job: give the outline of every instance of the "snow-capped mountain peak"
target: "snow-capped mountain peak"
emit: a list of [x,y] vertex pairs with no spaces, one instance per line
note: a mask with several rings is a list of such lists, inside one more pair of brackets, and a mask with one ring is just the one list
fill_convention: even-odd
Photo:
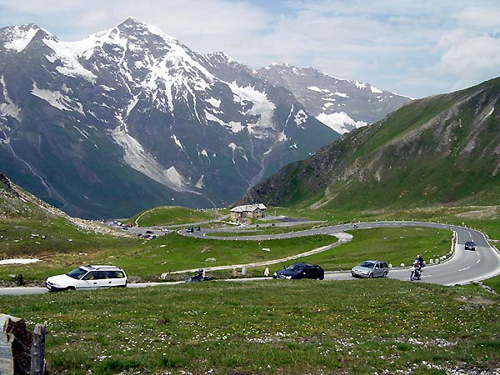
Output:
[[[318,121],[319,114],[344,113],[333,118],[356,127],[360,120],[354,112],[349,112],[349,101],[362,92],[374,102],[377,97],[373,89],[360,89],[353,83],[340,84],[310,68],[297,68],[288,64],[274,65],[262,74],[220,52],[204,55],[196,52],[156,27],[130,17],[115,27],[73,42],[62,41],[34,24],[0,29],[0,164],[6,168],[5,172],[17,182],[72,213],[90,216],[126,216],[151,205],[176,203],[192,206],[224,205],[236,200],[251,186],[290,162],[305,158],[338,137],[335,127]],[[298,101],[292,89],[276,83],[280,73],[289,75],[303,85],[304,100]],[[321,111],[312,113],[307,107],[317,98]],[[56,169],[58,178],[52,176]],[[336,108],[332,113],[326,110]]]
[[128,17],[116,27],[124,32],[138,36],[145,36],[148,34],[153,34],[159,36],[167,41],[174,42],[178,42],[176,38],[168,35],[160,28],[151,24],[144,22],[133,17]]
[[297,67],[284,63],[275,63],[262,69],[258,72],[276,86],[282,86],[290,90],[309,113],[313,115],[319,120],[337,132],[343,134],[360,127],[366,126],[380,120],[385,116],[410,100],[410,98],[405,97],[381,90],[367,83],[346,80],[329,75],[310,67]]
[[23,52],[32,41],[36,39],[51,38],[55,39],[55,37],[46,30],[35,24],[26,24],[24,25],[8,27],[0,29],[0,43],[3,42],[4,46],[8,51],[16,53]]

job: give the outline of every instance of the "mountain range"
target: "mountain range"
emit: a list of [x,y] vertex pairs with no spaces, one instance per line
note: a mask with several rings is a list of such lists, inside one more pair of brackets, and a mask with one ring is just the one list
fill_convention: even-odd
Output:
[[321,72],[311,67],[300,68],[284,63],[280,63],[259,69],[259,73],[269,81],[276,85],[284,87],[290,91],[305,108],[307,112],[340,134],[347,133],[355,129],[375,123],[411,100],[410,98],[379,89],[368,83],[353,81],[337,78]]
[[[239,198],[247,189],[291,162],[311,156],[320,148],[338,138],[340,134],[378,119],[410,99],[378,90],[367,84],[338,80],[335,87],[331,77],[305,69],[312,76],[319,75],[309,82],[300,73],[295,79],[287,73],[289,66],[275,65],[257,71],[230,58],[223,53],[199,54],[155,27],[129,17],[118,26],[76,42],[65,42],[34,24],[0,28],[0,158],[2,169],[12,180],[46,201],[72,215],[91,218],[128,216],[145,208],[162,204],[202,207],[225,205]],[[317,103],[311,95],[303,94],[304,86],[307,93],[321,96]],[[356,87],[363,99],[357,99],[352,87]],[[343,117],[345,121],[332,120],[332,116]],[[370,103],[360,110],[361,102]]]
[[461,91],[412,101],[373,126],[352,131],[344,137],[323,148],[310,158],[290,164],[269,179],[260,183],[248,192],[242,202],[250,203],[256,201],[274,205],[299,205],[312,208],[325,207],[331,209],[357,210],[394,208],[436,205],[500,205],[500,77]]

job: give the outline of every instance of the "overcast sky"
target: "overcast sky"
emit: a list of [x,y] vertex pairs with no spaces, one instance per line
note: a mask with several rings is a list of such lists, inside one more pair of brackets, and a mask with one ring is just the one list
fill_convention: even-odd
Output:
[[20,0],[0,0],[0,27],[35,22],[63,40],[77,40],[96,32],[114,27],[129,16],[154,24],[196,51],[203,53],[221,51],[254,68],[265,66],[272,62],[286,62],[299,66],[311,66],[334,76],[371,83],[379,88],[414,97],[420,97],[457,90],[500,75],[500,0],[256,0],[252,1],[208,0]]

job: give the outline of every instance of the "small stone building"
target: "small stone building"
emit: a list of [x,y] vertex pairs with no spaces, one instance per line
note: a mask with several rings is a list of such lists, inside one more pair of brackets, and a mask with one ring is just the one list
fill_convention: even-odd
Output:
[[267,207],[263,204],[254,204],[250,205],[237,206],[230,210],[231,218],[232,221],[238,222],[242,221],[246,219],[264,218]]

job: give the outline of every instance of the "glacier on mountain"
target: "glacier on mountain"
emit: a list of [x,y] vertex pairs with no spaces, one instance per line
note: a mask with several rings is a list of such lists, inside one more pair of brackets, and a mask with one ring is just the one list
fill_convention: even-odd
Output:
[[340,134],[346,133],[354,129],[369,125],[365,122],[361,121],[355,121],[344,112],[329,113],[331,114],[322,113],[317,116],[318,120],[322,122]]

